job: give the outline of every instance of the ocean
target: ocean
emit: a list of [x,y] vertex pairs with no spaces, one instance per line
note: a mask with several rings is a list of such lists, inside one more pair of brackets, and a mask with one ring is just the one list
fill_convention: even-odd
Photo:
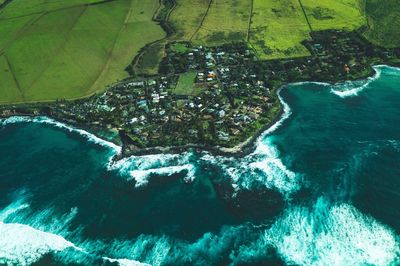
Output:
[[281,89],[280,96],[285,112],[278,122],[259,137],[251,154],[241,157],[215,156],[207,152],[188,151],[181,154],[162,154],[130,157],[117,161],[110,160],[121,148],[86,132],[44,117],[29,118],[16,117],[0,120],[0,265],[277,265],[400,265],[400,69],[377,65],[375,76],[368,79],[333,85],[312,82],[292,84]]

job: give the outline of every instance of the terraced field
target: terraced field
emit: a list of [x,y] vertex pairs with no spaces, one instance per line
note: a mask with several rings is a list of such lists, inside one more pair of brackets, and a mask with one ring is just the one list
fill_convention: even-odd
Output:
[[72,99],[86,96],[98,90],[102,90],[108,85],[127,76],[124,70],[141,48],[148,43],[163,38],[165,34],[161,27],[152,21],[152,17],[159,4],[158,0],[126,0],[112,1],[78,0],[60,1],[32,0],[28,1],[14,0],[0,12],[0,102],[24,102],[53,100],[63,98]]

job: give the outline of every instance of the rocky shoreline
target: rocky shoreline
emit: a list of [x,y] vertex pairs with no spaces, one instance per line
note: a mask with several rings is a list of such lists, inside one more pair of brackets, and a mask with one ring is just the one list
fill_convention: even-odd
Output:
[[[180,146],[160,147],[139,148],[129,145],[124,144],[123,137],[120,133],[118,138],[108,139],[105,141],[109,141],[119,146],[122,148],[120,153],[115,155],[112,160],[117,161],[132,156],[140,156],[156,154],[176,154],[185,152],[191,150],[198,152],[208,152],[214,155],[223,156],[242,157],[252,153],[254,151],[257,140],[270,128],[280,121],[284,114],[283,103],[279,95],[280,91],[286,88],[293,83],[289,83],[281,86],[275,91],[279,99],[279,111],[273,120],[259,129],[249,138],[243,142],[231,148],[226,147],[198,144],[189,144]],[[16,116],[34,117],[45,116],[75,128],[84,130],[97,137],[104,139],[104,135],[100,134],[108,129],[81,124],[69,119],[65,119],[41,112],[36,109],[36,112],[28,113],[20,113],[14,112],[4,116],[4,111],[0,113],[0,118],[3,119]],[[354,81],[372,77],[376,74],[375,69],[372,75],[352,80]],[[344,80],[339,80],[335,82],[333,81],[326,83],[331,85],[338,84]]]

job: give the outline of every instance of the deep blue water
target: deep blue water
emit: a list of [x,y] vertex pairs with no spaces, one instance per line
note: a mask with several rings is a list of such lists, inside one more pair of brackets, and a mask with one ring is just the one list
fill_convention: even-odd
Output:
[[194,152],[172,155],[153,155],[129,158],[116,162],[109,160],[120,148],[82,131],[76,130],[46,118],[9,118],[0,122],[0,265],[62,265],[74,263],[84,265],[217,265],[399,265],[400,258],[400,70],[379,66],[376,78],[332,86],[315,83],[292,84],[280,92],[286,112],[282,120],[259,139],[253,153],[242,158],[229,158]]

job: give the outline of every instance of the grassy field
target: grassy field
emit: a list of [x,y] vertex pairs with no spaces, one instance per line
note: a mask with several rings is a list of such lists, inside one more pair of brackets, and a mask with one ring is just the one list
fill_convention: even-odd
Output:
[[[159,0],[121,0],[113,1],[91,0],[14,0],[0,11],[0,103],[46,101],[64,98],[71,99],[87,96],[127,76],[124,70],[145,45],[164,38],[166,34],[159,25],[151,19],[159,7]],[[317,1],[309,0],[177,0],[177,5],[170,15],[168,22],[174,27],[176,34],[170,37],[169,41],[180,40],[205,45],[215,45],[235,41],[247,41],[261,59],[286,58],[308,56],[308,51],[300,44],[304,40],[310,38],[310,30],[339,29],[355,30],[368,23],[369,28],[364,35],[375,44],[390,47],[400,46],[400,6],[397,0],[323,0]],[[136,70],[140,73],[156,74],[166,40],[151,47],[138,62]]]
[[301,42],[309,37],[310,30],[298,0],[284,0],[280,1],[270,0],[254,0],[253,14],[250,35],[250,42],[257,52],[260,58],[264,59],[294,57],[299,57],[308,55],[309,53],[305,47],[301,45]]
[[193,42],[206,45],[216,45],[232,41],[246,41],[251,11],[251,1],[235,0],[213,0],[205,18],[199,29],[192,39]]
[[[177,31],[175,39],[188,41],[190,40],[197,44],[208,45],[215,45],[235,41],[248,41],[255,50],[261,59],[300,57],[309,55],[308,51],[301,45],[302,41],[310,38],[310,30],[339,29],[353,30],[367,24],[360,8],[360,0],[300,0],[304,7],[304,13],[298,0],[232,0],[199,0],[193,1],[177,0],[178,4],[176,8],[172,13],[170,21]],[[306,22],[308,18],[310,25]]]
[[124,69],[143,46],[148,43],[164,37],[166,33],[151,19],[158,6],[158,0],[141,1],[137,0],[124,0],[98,3],[100,1],[88,0],[51,1],[45,0],[15,0],[0,12],[0,54],[1,58],[0,87],[0,102],[17,102],[44,101],[65,98],[69,99],[82,97],[90,94],[98,90],[103,90],[106,86],[127,76]]
[[189,72],[180,75],[177,85],[174,90],[174,93],[177,95],[195,95],[197,90],[196,90],[194,86],[194,82],[196,77],[196,72]]
[[176,0],[176,7],[173,12],[172,12],[168,21],[176,31],[176,36],[174,36],[174,39],[187,41],[192,39],[196,32],[199,28],[203,19],[207,12],[210,0],[193,0],[189,1],[185,0]]
[[313,30],[337,29],[341,29],[352,30],[357,29],[366,24],[365,16],[364,17],[360,8],[360,2],[357,0],[321,0],[317,1],[311,0],[301,0]]
[[367,0],[365,4],[365,12],[367,17],[369,28],[365,34],[366,37],[372,42],[378,45],[386,47],[400,47],[400,4],[398,0],[387,0],[383,1],[375,0]]

